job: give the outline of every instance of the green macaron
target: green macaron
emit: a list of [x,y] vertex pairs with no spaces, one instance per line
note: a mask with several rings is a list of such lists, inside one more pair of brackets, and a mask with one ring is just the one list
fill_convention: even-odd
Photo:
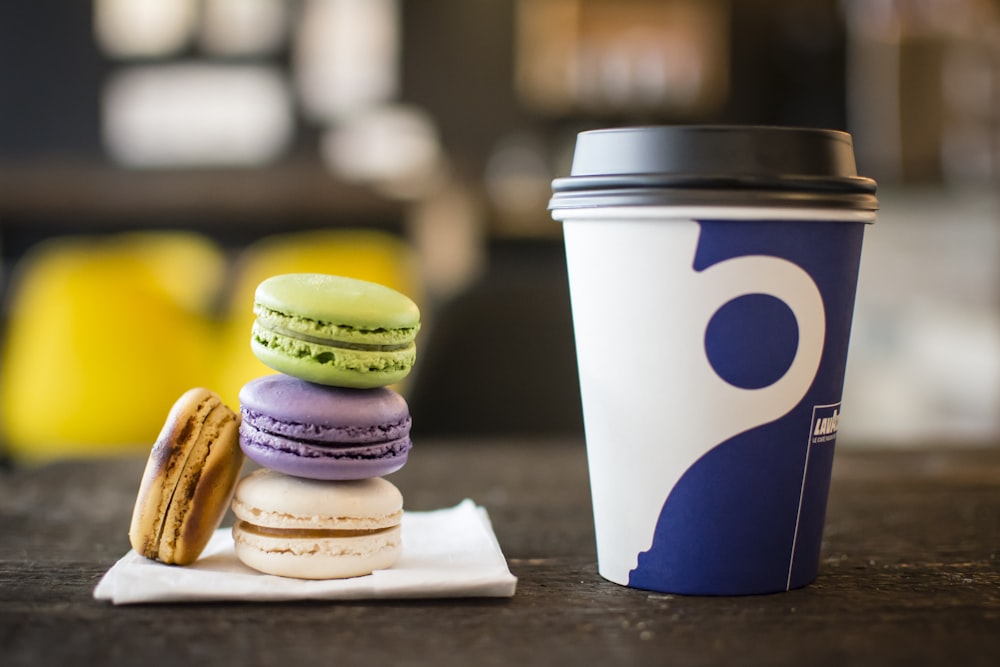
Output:
[[277,275],[263,281],[256,289],[254,308],[256,319],[252,327],[251,347],[256,357],[272,369],[310,382],[352,388],[372,388],[396,383],[408,375],[416,360],[415,339],[421,325],[418,306],[406,295],[382,285],[352,278],[322,274],[301,273]]

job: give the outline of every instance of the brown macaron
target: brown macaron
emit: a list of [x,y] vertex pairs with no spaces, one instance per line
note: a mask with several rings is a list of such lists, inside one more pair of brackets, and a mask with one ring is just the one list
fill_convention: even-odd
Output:
[[129,532],[131,546],[141,555],[167,564],[186,565],[196,560],[221,522],[231,500],[242,466],[244,457],[238,443],[239,416],[223,404],[219,396],[208,389],[196,388],[184,393],[173,406],[149,456],[136,500]]

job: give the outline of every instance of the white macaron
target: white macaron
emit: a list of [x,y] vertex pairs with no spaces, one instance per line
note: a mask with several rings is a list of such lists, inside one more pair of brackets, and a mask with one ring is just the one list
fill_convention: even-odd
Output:
[[233,527],[236,556],[246,565],[264,573],[304,579],[328,579],[360,576],[392,566],[399,559],[402,549],[400,521],[402,517],[403,496],[392,483],[382,478],[332,482],[293,477],[263,467],[243,478],[237,486],[231,507],[238,520]]

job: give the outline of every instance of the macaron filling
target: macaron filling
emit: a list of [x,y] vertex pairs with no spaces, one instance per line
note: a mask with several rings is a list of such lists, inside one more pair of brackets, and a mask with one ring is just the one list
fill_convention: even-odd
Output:
[[299,442],[330,446],[335,445],[388,443],[407,437],[410,432],[412,420],[407,414],[399,419],[372,424],[356,424],[345,422],[336,425],[317,423],[303,423],[298,421],[279,419],[254,409],[243,406],[241,410],[242,416],[242,424],[257,431],[290,439]]
[[[283,367],[282,359],[301,360],[308,359],[316,363],[318,367],[327,366],[360,373],[374,373],[383,379],[374,386],[380,386],[405,377],[415,363],[416,351],[413,342],[391,349],[376,350],[373,346],[385,344],[367,343],[367,350],[354,343],[348,348],[343,341],[335,343],[331,338],[315,343],[316,337],[308,340],[301,336],[287,336],[265,326],[257,319],[252,328],[252,346],[258,357],[266,364],[282,372],[293,372]],[[301,370],[296,370],[298,374],[303,377]]]
[[244,420],[240,427],[240,439],[243,450],[254,449],[266,452],[280,451],[306,458],[363,459],[392,459],[407,454],[412,447],[412,442],[408,434],[408,428],[401,436],[391,440],[378,442],[364,441],[333,442],[316,439],[291,436],[287,431],[299,426],[306,428],[318,428],[313,425],[285,425],[287,429],[285,433],[259,428],[256,422],[244,412]]
[[265,331],[312,343],[333,346],[362,346],[356,349],[371,349],[384,346],[390,349],[404,349],[412,345],[419,330],[419,323],[410,327],[389,328],[382,326],[367,328],[340,323],[326,322],[298,315],[291,315],[255,302],[256,326]]
[[[396,343],[384,343],[358,342],[320,337],[303,333],[271,323],[263,319],[258,319],[257,323],[260,329],[282,336],[288,337],[308,343],[350,350],[369,351],[393,351],[407,349],[413,345],[413,341],[404,341]],[[338,326],[338,329],[345,331],[353,337],[358,330],[348,327]],[[380,335],[385,333],[389,330],[381,329],[370,332],[375,335]]]
[[366,537],[391,532],[397,529],[397,525],[371,529],[334,529],[312,528],[281,528],[265,526],[250,523],[244,520],[238,520],[239,526],[244,531],[262,537],[267,537],[287,539],[317,539]]

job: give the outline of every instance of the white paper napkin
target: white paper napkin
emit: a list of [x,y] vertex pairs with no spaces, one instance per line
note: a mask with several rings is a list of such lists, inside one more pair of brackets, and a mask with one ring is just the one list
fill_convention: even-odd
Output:
[[244,566],[236,557],[229,527],[217,530],[197,562],[183,567],[166,565],[141,557],[133,549],[111,567],[95,588],[94,598],[120,604],[159,602],[214,601],[342,600],[402,598],[481,597],[512,597],[518,580],[510,572],[485,509],[467,499],[454,507],[426,512],[405,512],[402,521],[403,553],[396,566],[361,577],[336,580],[302,580],[263,574]]

